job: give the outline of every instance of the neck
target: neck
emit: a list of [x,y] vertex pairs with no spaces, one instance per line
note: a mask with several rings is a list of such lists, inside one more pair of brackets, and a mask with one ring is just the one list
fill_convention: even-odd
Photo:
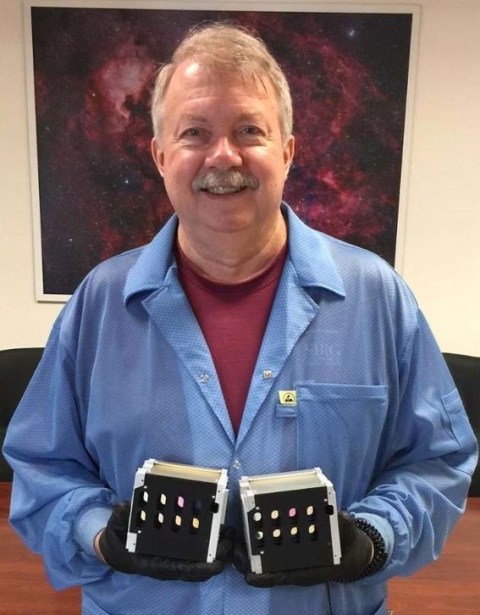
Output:
[[285,245],[287,238],[287,231],[286,222],[280,213],[276,226],[270,232],[258,233],[256,240],[252,242],[250,237],[244,240],[240,237],[232,237],[232,234],[218,234],[210,241],[193,241],[180,223],[178,230],[178,243],[181,250],[201,275],[214,281],[226,284],[235,284],[247,281],[262,271],[280,252]]

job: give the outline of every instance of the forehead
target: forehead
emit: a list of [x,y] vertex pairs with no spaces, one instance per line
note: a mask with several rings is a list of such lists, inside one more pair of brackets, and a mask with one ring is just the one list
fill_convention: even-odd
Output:
[[166,109],[178,109],[178,106],[190,102],[212,99],[224,99],[225,103],[237,103],[242,99],[257,100],[259,104],[267,104],[277,107],[277,99],[273,86],[268,78],[262,79],[254,74],[232,74],[218,69],[205,66],[195,60],[188,60],[179,65],[172,77],[166,92],[164,101]]

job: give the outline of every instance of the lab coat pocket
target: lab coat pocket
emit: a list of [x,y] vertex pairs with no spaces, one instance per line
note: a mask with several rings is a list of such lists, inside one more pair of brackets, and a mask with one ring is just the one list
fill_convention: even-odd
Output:
[[380,385],[321,384],[306,383],[297,385],[297,461],[299,469],[304,469],[319,466],[328,477],[342,485],[348,484],[361,494],[371,477],[387,412],[388,400],[388,386]]

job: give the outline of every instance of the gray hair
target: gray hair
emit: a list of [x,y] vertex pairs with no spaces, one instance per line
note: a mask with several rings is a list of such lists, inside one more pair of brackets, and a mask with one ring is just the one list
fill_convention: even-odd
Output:
[[282,137],[285,143],[291,135],[293,127],[293,116],[290,89],[284,73],[275,59],[268,50],[264,42],[243,28],[225,23],[214,23],[194,27],[176,49],[170,62],[162,66],[157,73],[154,86],[151,111],[154,135],[157,142],[161,139],[165,95],[173,75],[180,64],[189,59],[196,58],[205,66],[210,69],[226,75],[235,75],[262,83],[264,77],[269,79],[275,91],[279,108],[279,118]]

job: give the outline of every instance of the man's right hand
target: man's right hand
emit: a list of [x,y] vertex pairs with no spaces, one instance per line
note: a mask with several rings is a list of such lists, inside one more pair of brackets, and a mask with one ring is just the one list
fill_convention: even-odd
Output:
[[95,542],[99,557],[116,570],[128,574],[137,574],[150,577],[159,580],[179,580],[193,582],[205,581],[218,574],[223,570],[224,563],[233,548],[234,540],[234,530],[230,528],[224,528],[221,533],[217,551],[217,557],[213,563],[180,560],[150,555],[143,555],[129,552],[126,548],[126,543],[130,510],[130,505],[127,501],[115,506],[106,527],[98,536]]

